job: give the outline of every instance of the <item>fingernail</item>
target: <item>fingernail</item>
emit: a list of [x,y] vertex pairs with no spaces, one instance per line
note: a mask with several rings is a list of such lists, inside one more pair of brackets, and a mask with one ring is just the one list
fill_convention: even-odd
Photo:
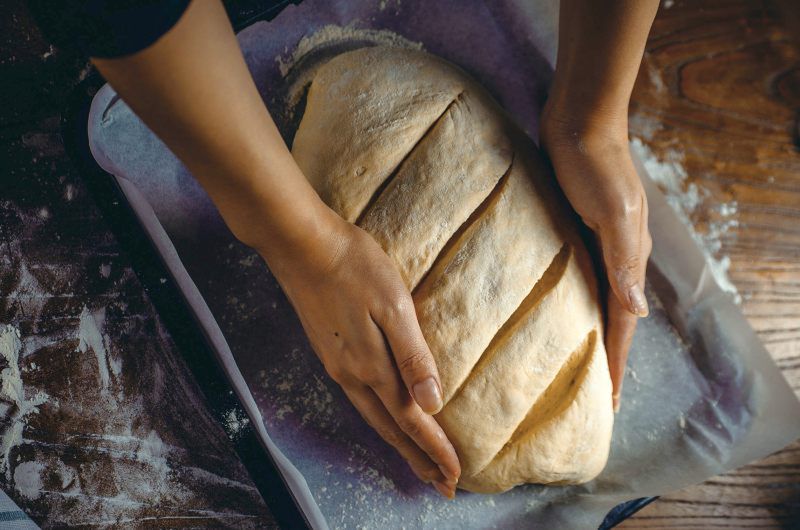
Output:
[[433,485],[440,494],[448,499],[453,499],[455,495],[453,489],[442,483],[434,480]]
[[635,314],[640,317],[646,317],[649,313],[648,305],[642,288],[639,284],[635,284],[629,291],[629,298]]
[[443,406],[442,395],[439,386],[433,377],[429,377],[413,386],[413,390],[414,398],[421,408],[426,412],[430,414],[435,414],[439,412]]
[[459,475],[456,474],[444,466],[440,465],[438,466],[443,475],[449,480],[453,482],[457,482]]

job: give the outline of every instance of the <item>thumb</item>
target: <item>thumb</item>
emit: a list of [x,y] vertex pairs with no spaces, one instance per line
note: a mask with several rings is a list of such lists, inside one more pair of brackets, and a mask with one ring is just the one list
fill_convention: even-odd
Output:
[[644,292],[644,286],[647,261],[652,245],[647,226],[647,206],[643,196],[641,205],[621,217],[602,227],[599,232],[603,258],[610,286],[621,306],[631,313],[640,317],[648,316],[649,311]]
[[383,311],[375,321],[382,330],[392,353],[403,380],[409,392],[418,405],[428,414],[437,414],[443,406],[442,390],[438,372],[432,355],[420,328],[411,296],[407,293],[402,296],[400,301],[391,305],[392,309]]

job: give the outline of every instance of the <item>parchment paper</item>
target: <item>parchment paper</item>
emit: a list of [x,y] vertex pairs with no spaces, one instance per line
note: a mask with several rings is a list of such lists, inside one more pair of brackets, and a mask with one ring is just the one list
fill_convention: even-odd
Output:
[[[204,192],[166,147],[119,101],[108,86],[95,96],[89,126],[91,148],[100,165],[123,182],[137,211],[153,225],[174,275],[186,275],[181,288],[193,295],[204,327],[218,333],[215,344],[254,422],[262,422],[274,442],[268,450],[286,455],[280,466],[289,474],[299,471],[290,484],[310,512],[316,503],[331,528],[596,528],[610,507],[632,498],[660,494],[700,481],[781,448],[800,435],[800,405],[737,307],[716,287],[693,240],[640,167],[651,207],[650,226],[655,243],[647,285],[652,316],[641,322],[634,341],[624,387],[622,411],[617,415],[610,460],[601,477],[586,485],[571,487],[522,486],[505,494],[489,496],[459,492],[455,501],[444,501],[428,486],[419,483],[401,459],[375,435],[324,372],[308,344],[293,311],[260,258],[234,240]],[[329,24],[394,31],[457,64],[476,77],[535,139],[538,115],[551,75],[556,43],[555,4],[520,1],[447,0],[351,1],[308,0],[290,7],[271,23],[256,23],[239,34],[241,46],[262,95],[288,141],[293,137],[292,117],[285,109],[287,83],[280,73],[278,57],[285,63],[301,38]]]

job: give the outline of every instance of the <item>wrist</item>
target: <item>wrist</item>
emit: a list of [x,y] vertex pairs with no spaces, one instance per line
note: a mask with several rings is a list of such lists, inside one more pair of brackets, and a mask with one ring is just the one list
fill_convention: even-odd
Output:
[[542,122],[560,129],[569,129],[585,134],[596,134],[605,129],[606,133],[617,133],[627,137],[627,121],[632,83],[620,78],[609,78],[582,64],[575,64],[565,61],[557,66],[554,78],[542,116]]
[[627,145],[628,135],[627,107],[588,105],[578,102],[574,103],[559,95],[549,98],[542,111],[540,123],[540,142],[545,149],[555,144],[574,143],[576,147],[603,144],[614,144]]
[[280,215],[264,216],[256,223],[263,229],[240,238],[244,242],[255,249],[265,260],[275,277],[283,284],[291,277],[315,275],[323,275],[337,259],[346,240],[350,225],[319,199],[318,203],[302,211],[298,207],[284,223]]

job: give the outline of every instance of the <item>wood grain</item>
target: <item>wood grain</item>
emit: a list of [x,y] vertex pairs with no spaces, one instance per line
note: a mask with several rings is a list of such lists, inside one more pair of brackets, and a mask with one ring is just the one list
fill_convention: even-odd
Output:
[[[641,139],[660,160],[674,159],[677,152],[691,182],[708,193],[690,219],[701,234],[721,219],[718,205],[736,203],[735,226],[721,235],[718,257],[730,257],[730,277],[742,297],[742,310],[798,395],[800,391],[800,156],[796,123],[800,114],[800,50],[783,23],[779,13],[769,2],[743,1],[676,2],[666,10],[662,4],[652,30],[631,105],[631,135]],[[776,453],[735,471],[663,497],[624,523],[621,528],[800,528],[800,441]]]

